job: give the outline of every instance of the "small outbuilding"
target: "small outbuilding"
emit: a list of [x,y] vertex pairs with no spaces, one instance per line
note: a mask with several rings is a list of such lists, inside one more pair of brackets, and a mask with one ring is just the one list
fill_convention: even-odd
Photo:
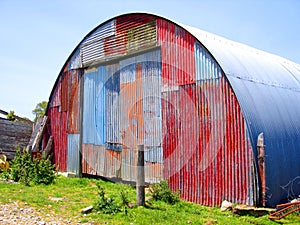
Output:
[[272,206],[300,195],[300,65],[285,59],[217,36],[192,27],[180,24],[159,16],[142,13],[132,13],[118,16],[102,23],[89,33],[78,45],[67,60],[58,76],[49,99],[47,114],[49,118],[45,141],[52,135],[54,142],[54,161],[60,171],[95,175],[113,179],[134,182],[136,177],[137,144],[144,144],[145,160],[146,182],[152,183],[168,179],[170,188],[174,191],[180,190],[182,199],[205,205],[219,205],[224,200],[242,204]]

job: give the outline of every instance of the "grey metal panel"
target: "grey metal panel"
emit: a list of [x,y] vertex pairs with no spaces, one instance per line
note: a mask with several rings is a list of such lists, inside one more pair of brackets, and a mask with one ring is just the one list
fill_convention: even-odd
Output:
[[152,162],[163,162],[162,139],[162,112],[161,103],[162,99],[161,94],[161,60],[160,51],[158,50],[137,57],[137,62],[142,62],[143,90],[143,102],[144,124],[144,134],[145,156],[145,161]]
[[104,39],[114,35],[115,33],[115,20],[111,20],[101,26],[83,41],[81,45],[82,55],[82,60],[83,64],[86,64],[95,60],[98,60],[105,57],[104,49]]
[[75,175],[79,175],[79,144],[80,134],[68,134],[68,144],[67,163],[67,172],[71,172],[77,174]]
[[[121,139],[120,120],[120,104],[119,100],[120,86],[120,75],[119,64],[114,64],[110,65],[106,65],[106,75],[107,79],[105,83],[106,95],[106,142],[112,144],[108,146],[106,146],[110,149],[120,150]],[[116,147],[120,149],[115,149]]]

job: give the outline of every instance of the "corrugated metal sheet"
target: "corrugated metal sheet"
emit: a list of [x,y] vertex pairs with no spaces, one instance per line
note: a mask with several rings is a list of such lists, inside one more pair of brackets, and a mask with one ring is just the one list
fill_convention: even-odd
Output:
[[[162,58],[163,74],[167,75],[165,86],[163,90],[163,120],[165,129],[163,146],[164,152],[164,172],[165,178],[170,180],[170,186],[174,191],[180,189],[182,198],[207,205],[219,205],[224,198],[234,202],[248,204],[254,204],[253,188],[251,182],[253,175],[251,171],[252,160],[252,148],[244,143],[249,143],[245,134],[244,120],[235,97],[226,80],[221,74],[221,70],[207,51],[197,43],[193,43],[196,51],[190,50],[195,56],[190,58],[195,62],[179,65],[173,55],[185,55],[179,52],[183,49],[177,48],[176,53],[172,53],[172,47],[177,40],[176,35],[178,28],[166,21],[158,21],[159,41],[165,46],[167,42],[166,50],[162,50]],[[189,43],[193,39],[180,30],[181,35]],[[187,75],[176,69],[174,65],[185,69]],[[183,41],[179,43],[183,46],[190,46]],[[194,77],[194,79],[185,80],[190,77]],[[191,65],[195,69],[188,69]],[[173,77],[180,79],[176,81]]]
[[96,145],[92,144],[83,144],[82,147],[82,173],[90,174],[93,175],[104,176],[105,172],[105,153],[106,151],[105,146]]
[[70,172],[74,173],[78,176],[80,171],[79,170],[80,161],[79,163],[80,143],[80,134],[68,134],[68,143],[67,162],[67,171]]
[[[136,17],[132,17],[125,21],[121,18],[117,18],[116,20],[112,20],[106,23],[101,26],[83,41],[80,48],[82,52],[82,60],[84,65],[87,65],[95,61],[111,59],[120,56],[128,54],[145,49],[156,46],[156,27],[155,20],[148,16],[140,16]],[[73,61],[75,62],[75,57]]]
[[81,45],[82,56],[82,60],[83,64],[86,64],[95,60],[98,60],[104,57],[104,44],[105,38],[108,38],[114,35],[115,35],[115,22],[116,21],[112,20],[101,26],[84,40]]
[[59,171],[66,171],[67,169],[67,116],[67,112],[61,112],[59,111],[59,107],[50,107],[52,108],[48,108],[48,110],[47,114],[49,118],[50,123],[48,127],[49,131],[49,133],[53,136],[54,154],[54,161]]
[[145,54],[137,58],[137,61],[141,61],[143,70],[142,71],[143,101],[144,127],[144,139],[145,161],[150,162],[163,162],[162,139],[162,128],[161,95],[161,55],[159,50],[153,52]]
[[194,48],[194,44],[195,40],[193,36],[189,34],[181,28],[172,23],[162,19],[157,19],[157,41],[159,46],[160,44],[162,51],[162,77],[164,81],[168,86],[172,86],[176,85],[185,84],[195,83],[195,65]]
[[69,74],[68,79],[68,129],[68,133],[71,134],[79,134],[80,132],[80,81],[83,74],[82,70],[71,70],[67,73]]
[[83,116],[83,144],[88,144],[105,145],[106,136],[105,138],[106,132],[105,124],[106,118],[105,120],[106,115],[105,110],[106,112],[105,94],[106,70],[105,66],[100,66],[97,71],[91,72],[85,72],[84,77],[84,93]]
[[106,141],[109,145],[106,147],[117,150],[121,150],[121,142],[120,117],[120,101],[119,97],[120,91],[120,71],[119,64],[113,64],[111,65],[107,65],[106,68],[107,79],[105,83],[106,95]]
[[209,49],[224,71],[237,98],[246,121],[249,132],[252,147],[254,150],[255,157],[257,157],[256,144],[259,133],[263,132],[265,139],[265,151],[267,198],[267,206],[274,206],[281,201],[285,201],[293,195],[290,191],[292,188],[294,194],[300,194],[300,185],[292,185],[293,181],[299,177],[300,166],[299,162],[300,152],[299,150],[300,142],[299,136],[300,132],[300,119],[299,117],[300,109],[298,105],[300,97],[300,66],[287,60],[250,47],[242,44],[237,43],[197,29],[185,26],[185,28],[201,41],[204,46]]

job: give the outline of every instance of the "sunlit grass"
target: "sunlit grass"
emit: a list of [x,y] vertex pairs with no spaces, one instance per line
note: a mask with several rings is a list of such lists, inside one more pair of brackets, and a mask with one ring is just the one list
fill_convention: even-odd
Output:
[[[283,223],[286,224],[296,224],[300,222],[299,215],[295,213],[277,222],[271,221],[265,216],[261,217],[243,216],[238,217],[229,212],[220,212],[219,207],[207,207],[191,203],[181,201],[174,205],[169,205],[163,202],[151,200],[147,202],[146,207],[136,207],[129,209],[127,215],[123,212],[112,215],[103,214],[100,212],[95,212],[85,215],[80,214],[82,209],[93,204],[97,197],[97,190],[96,182],[99,182],[104,189],[107,196],[114,198],[117,203],[121,202],[120,194],[122,190],[126,192],[130,202],[135,202],[136,195],[134,187],[122,184],[116,184],[99,180],[84,178],[71,178],[59,177],[53,185],[36,185],[28,187],[21,184],[4,184],[0,183],[0,204],[16,202],[21,206],[25,204],[40,210],[42,215],[55,213],[56,216],[62,218],[72,218],[72,221],[82,222],[89,222],[115,224],[170,224],[174,225],[179,224],[228,224],[232,225],[243,224],[263,224],[267,225]],[[49,198],[63,198],[55,202]]]

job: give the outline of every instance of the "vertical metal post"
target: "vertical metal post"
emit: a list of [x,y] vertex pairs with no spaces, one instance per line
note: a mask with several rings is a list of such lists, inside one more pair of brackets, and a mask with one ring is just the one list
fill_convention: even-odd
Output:
[[145,204],[145,180],[144,161],[144,145],[138,145],[137,148],[138,148],[137,157],[137,168],[136,173],[137,171],[136,186],[136,202],[137,206],[144,206]]

